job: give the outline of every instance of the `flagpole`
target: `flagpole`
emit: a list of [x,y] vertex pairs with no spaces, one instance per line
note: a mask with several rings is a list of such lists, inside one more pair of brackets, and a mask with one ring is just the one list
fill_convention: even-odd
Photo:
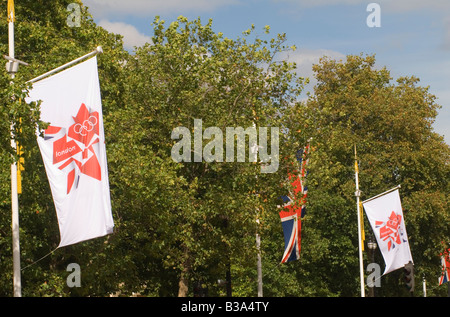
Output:
[[399,185],[391,189],[379,194],[368,199],[362,202],[364,204],[372,200],[387,194],[391,192],[400,188],[401,188],[401,185]]
[[[263,280],[262,267],[261,244],[261,237],[259,233],[261,226],[259,218],[259,208],[255,208],[257,209],[256,214],[256,239],[257,261],[257,297],[263,297]],[[257,162],[258,145],[254,144],[249,144],[251,153],[253,154],[252,161]],[[255,176],[256,182],[256,186],[258,183],[258,175]],[[255,121],[253,121],[253,127],[257,128]],[[259,202],[259,191],[257,195]],[[256,120],[256,118],[253,119]]]
[[[14,297],[21,297],[21,283],[20,260],[19,224],[18,196],[17,179],[17,165],[15,161],[11,165],[11,197],[12,219],[12,233],[13,255],[13,279]],[[8,72],[11,78],[11,85],[13,85],[12,79],[13,81],[17,67],[17,61],[14,61],[15,57],[14,28],[14,22],[15,18],[14,9],[14,3],[12,0],[8,0],[7,10],[8,16],[8,34],[9,56],[10,60],[8,62]],[[13,133],[11,128],[11,147],[16,150],[16,143],[13,137]],[[13,122],[10,127],[13,128]]]
[[70,62],[67,63],[52,70],[39,76],[28,81],[28,83],[33,83],[38,81],[53,74],[58,72],[75,64],[87,58],[91,57],[100,53],[103,53],[103,50],[101,46],[98,46],[95,50]]
[[365,297],[364,280],[363,258],[362,253],[362,239],[361,224],[362,218],[361,220],[360,203],[360,196],[361,192],[359,189],[359,175],[356,151],[356,143],[354,147],[355,159],[355,176],[356,190],[355,192],[357,208],[358,230],[358,245],[359,253],[360,275],[360,279],[361,297]]
[[257,257],[257,276],[258,280],[257,293],[258,297],[263,297],[263,284],[262,277],[261,248],[260,250],[261,239],[259,233],[260,220],[257,217],[256,223],[257,221],[257,227],[256,237]]

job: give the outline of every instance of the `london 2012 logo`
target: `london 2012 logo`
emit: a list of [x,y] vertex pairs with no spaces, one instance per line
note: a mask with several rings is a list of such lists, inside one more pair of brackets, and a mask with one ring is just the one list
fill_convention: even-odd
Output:
[[403,242],[407,242],[403,231],[401,225],[402,219],[403,221],[401,214],[396,214],[393,210],[391,214],[386,222],[380,221],[375,221],[375,228],[379,229],[379,236],[382,241],[387,241],[388,251],[393,249],[397,246],[395,245],[399,245]]
[[44,140],[53,142],[53,165],[57,165],[60,170],[67,171],[67,195],[72,189],[77,187],[80,177],[80,173],[101,181],[101,168],[97,156],[99,149],[99,113],[96,111],[91,112],[84,103],[80,107],[77,114],[73,119],[73,124],[68,128],[53,126],[49,126],[44,132]]

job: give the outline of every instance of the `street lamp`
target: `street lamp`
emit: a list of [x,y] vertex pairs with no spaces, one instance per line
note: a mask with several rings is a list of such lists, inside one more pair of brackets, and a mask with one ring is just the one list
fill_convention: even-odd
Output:
[[[371,238],[368,242],[368,247],[371,251],[371,253],[375,253],[374,252],[377,247],[377,243],[373,241],[372,240]],[[373,259],[373,255],[375,254],[372,254],[372,261]]]
[[[367,245],[368,247],[371,260],[371,263],[375,263],[375,258],[374,260],[375,253],[376,247],[377,249],[377,244],[374,238],[373,234],[372,233],[369,237]],[[369,286],[369,297],[375,297],[375,286],[373,283],[372,286]]]

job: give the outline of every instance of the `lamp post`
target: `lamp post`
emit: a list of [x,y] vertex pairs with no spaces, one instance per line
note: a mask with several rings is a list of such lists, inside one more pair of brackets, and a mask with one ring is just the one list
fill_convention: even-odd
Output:
[[[368,245],[369,252],[370,256],[371,263],[375,263],[374,257],[375,255],[375,251],[377,247],[377,244],[373,236],[373,234],[372,233],[369,237],[367,245]],[[369,297],[375,297],[375,284],[371,284],[373,285],[369,286]]]

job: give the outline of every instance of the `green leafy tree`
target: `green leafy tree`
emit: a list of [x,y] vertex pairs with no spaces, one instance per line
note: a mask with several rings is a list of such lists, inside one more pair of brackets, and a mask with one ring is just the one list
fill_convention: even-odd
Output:
[[[45,127],[47,123],[39,122],[39,103],[29,104],[25,102],[27,91],[30,87],[27,81],[89,52],[99,45],[103,46],[105,53],[99,56],[99,70],[102,81],[102,95],[104,112],[106,116],[121,105],[121,93],[123,86],[120,80],[122,69],[121,64],[128,54],[123,48],[120,38],[95,25],[92,18],[80,1],[16,1],[15,6],[16,20],[15,25],[15,57],[28,63],[29,67],[21,65],[12,85],[8,74],[2,72],[0,93],[2,101],[1,108],[2,124],[0,133],[2,145],[1,158],[1,192],[0,243],[2,247],[0,266],[2,272],[0,294],[5,295],[12,295],[12,243],[11,239],[10,166],[13,160],[18,160],[17,154],[10,146],[11,131],[9,126],[13,124],[13,136],[22,148],[24,167],[22,174],[22,183],[23,193],[19,195],[20,237],[23,296],[51,296],[69,294],[70,291],[65,284],[66,268],[70,260],[78,260],[77,247],[61,249],[36,264],[34,262],[53,250],[59,244],[59,235],[55,210],[43,164],[36,141],[36,129]],[[8,25],[6,19],[6,1],[1,1],[1,6],[4,10],[0,20],[0,50],[6,55],[8,51]],[[71,3],[80,3],[80,27],[72,27],[66,22],[70,12],[66,7]],[[90,250],[89,255],[100,253],[98,247],[92,249],[87,242],[85,250]],[[92,262],[98,268],[102,263],[85,261],[87,268]]]
[[[117,134],[124,142],[116,148],[123,153],[120,169],[124,169],[120,176],[126,193],[131,187],[143,205],[135,210],[143,221],[136,226],[137,232],[155,232],[153,236],[142,234],[142,243],[153,249],[145,260],[155,262],[178,279],[171,287],[177,286],[169,294],[183,296],[193,294],[195,285],[208,286],[209,295],[225,294],[225,290],[217,287],[217,280],[232,276],[233,294],[248,295],[256,293],[256,282],[252,281],[254,288],[250,290],[245,276],[256,268],[255,236],[257,228],[258,206],[269,199],[273,202],[273,193],[265,189],[258,192],[256,188],[264,188],[267,183],[279,182],[279,175],[260,175],[260,165],[255,163],[227,162],[175,163],[171,157],[171,149],[176,141],[171,139],[172,130],[178,127],[185,127],[194,132],[194,119],[202,119],[203,129],[214,126],[222,129],[224,142],[226,127],[278,126],[280,113],[301,93],[302,81],[292,73],[293,65],[274,61],[276,53],[287,49],[284,34],[268,40],[255,37],[251,43],[247,41],[255,31],[253,27],[244,33],[244,37],[233,40],[212,31],[212,20],[202,26],[200,19],[193,21],[181,17],[167,26],[160,18],[155,18],[153,42],[136,49],[136,56],[126,64],[129,87],[126,108],[117,113],[117,121],[125,122],[120,129],[123,133]],[[211,140],[204,139],[202,148]],[[129,208],[125,202],[121,208]],[[142,182],[134,181],[142,177]],[[156,237],[157,243],[151,242]]]
[[[284,34],[270,38],[268,25],[260,35],[254,25],[235,40],[213,30],[212,22],[189,21],[182,16],[168,25],[157,16],[154,21],[152,42],[138,48],[131,55],[123,49],[121,38],[95,25],[87,9],[78,1],[31,1],[16,2],[16,57],[31,64],[21,67],[12,84],[7,73],[0,76],[0,141],[2,145],[0,153],[0,248],[0,296],[12,296],[12,274],[10,178],[10,163],[19,156],[10,146],[11,133],[24,149],[23,194],[19,196],[23,295],[28,296],[130,296],[137,293],[146,296],[193,296],[206,289],[209,296],[224,296],[231,290],[233,296],[255,296],[257,283],[255,234],[260,234],[265,296],[358,296],[359,280],[353,146],[357,145],[361,187],[365,199],[399,184],[417,276],[432,280],[438,276],[441,241],[450,241],[448,203],[449,184],[448,145],[431,128],[439,107],[428,88],[419,86],[416,77],[402,77],[393,82],[388,70],[376,68],[374,56],[348,56],[345,62],[323,59],[314,68],[318,83],[305,103],[298,100],[305,81],[295,74],[295,65],[279,59],[279,53],[291,49]],[[58,245],[59,237],[54,205],[35,137],[36,128],[42,129],[47,124],[39,121],[40,103],[26,103],[26,81],[91,51],[100,44],[105,52],[98,57],[115,233],[60,249],[35,263]],[[191,133],[191,144],[194,151],[194,119],[202,119],[202,133],[209,127],[219,127],[226,141],[226,127],[280,127],[279,167],[276,173],[261,174],[261,162],[249,163],[247,138],[245,162],[226,162],[224,149],[224,162],[175,162],[172,158],[172,130],[185,126]],[[307,215],[302,222],[301,260],[280,265],[283,248],[283,235],[277,208],[279,198],[286,190],[287,171],[295,161],[295,152],[311,138],[312,153],[309,166]],[[383,278],[379,296],[407,295],[399,269]],[[82,288],[68,288],[66,266],[78,262],[82,271]],[[68,5],[73,2],[81,5],[80,28],[67,23]],[[6,13],[0,20],[0,51],[8,52]],[[217,283],[218,279],[232,281],[228,290]],[[428,294],[445,295],[442,288],[432,288]],[[202,150],[212,139],[201,139]],[[376,262],[382,263],[381,255],[376,253]],[[366,236],[371,231],[366,221]]]
[[[355,191],[353,146],[357,147],[359,166],[359,177],[363,200],[401,184],[401,195],[409,239],[418,278],[424,276],[431,280],[438,275],[438,256],[442,241],[448,241],[449,233],[448,195],[449,191],[449,147],[438,134],[433,131],[432,124],[439,108],[433,95],[429,93],[429,88],[418,86],[419,79],[412,77],[400,77],[394,84],[388,70],[375,68],[375,56],[347,56],[346,61],[337,61],[324,58],[314,68],[318,82],[305,105],[297,107],[298,115],[295,119],[302,118],[308,134],[314,137],[313,145],[316,149],[312,156],[309,183],[309,214],[304,235],[304,257],[305,269],[313,266],[316,274],[325,280],[329,291],[339,296],[356,296],[359,281],[357,225]],[[406,294],[400,269],[383,278],[379,296],[397,296]],[[370,234],[371,228],[366,221],[366,235]],[[377,254],[377,262],[383,264],[382,258]],[[365,264],[369,260],[365,251]],[[315,251],[309,256],[310,248]],[[310,256],[316,260],[310,262]]]

